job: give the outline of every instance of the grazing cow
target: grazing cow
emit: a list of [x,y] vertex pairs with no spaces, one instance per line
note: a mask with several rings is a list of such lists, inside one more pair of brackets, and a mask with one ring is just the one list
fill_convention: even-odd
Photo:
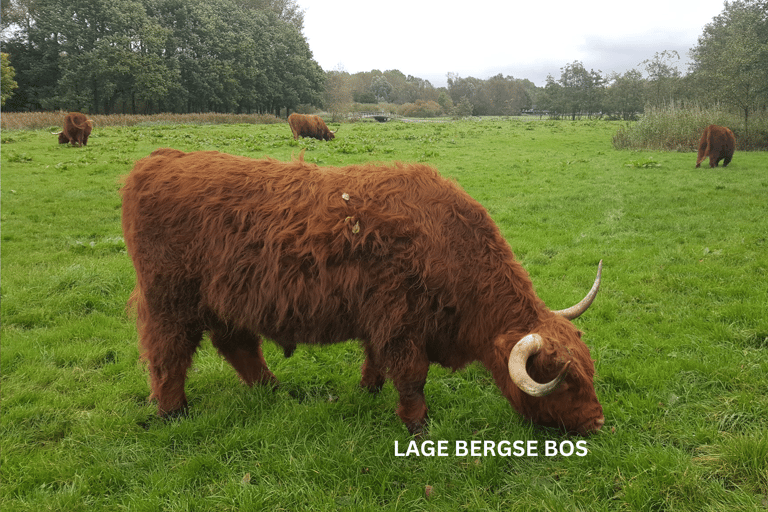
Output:
[[309,137],[321,140],[329,141],[335,138],[335,132],[330,131],[325,123],[319,116],[313,115],[306,115],[294,113],[289,116],[288,120],[294,139],[297,140],[299,136],[304,137]]
[[458,186],[427,165],[406,164],[321,167],[301,161],[257,160],[210,151],[186,153],[164,148],[137,162],[122,186],[122,227],[126,245],[136,271],[137,283],[129,302],[136,310],[142,356],[148,363],[152,393],[162,417],[186,409],[185,378],[204,333],[246,384],[278,384],[261,353],[261,335],[272,340],[289,356],[298,343],[325,344],[360,339],[365,355],[361,386],[376,393],[389,377],[400,395],[397,413],[412,434],[422,433],[428,413],[423,391],[431,362],[456,370],[478,360],[489,370],[503,395],[520,414],[538,424],[583,434],[599,430],[605,420],[593,385],[594,365],[580,332],[570,321],[589,307],[599,288],[600,270],[590,293],[575,307],[552,312],[535,293],[529,277],[485,209]]
[[726,127],[715,125],[709,125],[704,131],[699,143],[698,156],[696,164],[696,168],[700,168],[700,164],[708,155],[711,168],[717,167],[718,163],[724,159],[723,167],[726,167],[732,159],[735,147],[735,137],[732,131]]
[[65,117],[63,131],[57,133],[59,144],[64,144],[71,143],[72,145],[85,146],[91,133],[93,122],[87,118],[84,114],[76,112],[70,112]]

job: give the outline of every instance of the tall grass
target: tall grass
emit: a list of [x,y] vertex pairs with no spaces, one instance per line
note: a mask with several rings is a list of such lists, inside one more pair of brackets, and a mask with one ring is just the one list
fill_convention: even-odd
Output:
[[679,151],[697,151],[700,137],[706,126],[713,124],[729,127],[735,133],[737,150],[768,150],[768,112],[756,113],[750,115],[748,131],[745,126],[743,114],[726,110],[718,106],[703,107],[697,104],[688,105],[684,107],[674,104],[658,107],[647,107],[643,116],[639,121],[627,124],[619,128],[613,138],[613,144],[616,149]]
[[[280,123],[285,121],[270,114],[232,114],[210,113],[178,114],[167,113],[163,114],[143,115],[120,114],[108,115],[88,115],[96,127],[177,124],[265,124]],[[65,116],[68,112],[60,111],[56,112],[3,112],[0,121],[1,130],[38,129],[61,128]]]

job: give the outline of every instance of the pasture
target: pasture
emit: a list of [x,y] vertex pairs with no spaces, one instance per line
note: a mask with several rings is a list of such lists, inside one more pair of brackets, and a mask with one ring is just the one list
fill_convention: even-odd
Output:
[[[5,511],[473,510],[624,510],[673,511],[766,510],[768,499],[768,153],[737,151],[729,168],[695,168],[695,152],[616,151],[610,143],[619,123],[493,119],[446,122],[329,124],[338,131],[336,141],[293,140],[287,124],[184,125],[148,123],[127,127],[95,127],[87,148],[59,146],[50,129],[2,130],[2,415],[0,419],[0,508]],[[411,438],[395,414],[397,394],[389,381],[377,397],[358,389],[363,353],[354,341],[323,348],[300,346],[288,360],[272,343],[264,343],[265,358],[282,385],[276,391],[243,387],[227,364],[205,340],[186,381],[190,415],[174,421],[156,420],[133,321],[124,311],[135,277],[120,231],[119,179],[138,160],[159,147],[219,151],[252,157],[299,158],[326,166],[392,160],[427,162],[454,179],[488,209],[550,309],[565,308],[582,298],[591,285],[598,260],[604,259],[603,285],[591,310],[575,321],[596,362],[595,387],[607,420],[602,432],[586,439],[587,454],[545,454],[547,440],[566,448],[580,439],[528,425],[508,406],[485,369],[476,364],[454,373],[433,365],[425,390],[431,420],[429,442],[446,441],[446,456],[405,453]],[[536,454],[456,452],[457,441],[537,442]]]

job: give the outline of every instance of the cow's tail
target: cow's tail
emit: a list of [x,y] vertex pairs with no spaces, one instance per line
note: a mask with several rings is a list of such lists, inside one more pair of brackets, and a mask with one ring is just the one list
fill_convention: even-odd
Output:
[[140,306],[143,306],[143,294],[140,287],[138,283],[137,283],[134,289],[131,293],[127,302],[126,307],[126,313],[129,317],[133,318],[137,317]]
[[292,161],[303,163],[305,162],[304,157],[304,153],[305,155],[306,148],[302,148],[297,158],[296,155],[292,153],[291,158]]
[[91,128],[92,129],[94,125],[94,122],[90,119],[85,118],[87,119],[80,124],[76,124],[73,119],[73,125],[79,130],[84,130],[86,126]]

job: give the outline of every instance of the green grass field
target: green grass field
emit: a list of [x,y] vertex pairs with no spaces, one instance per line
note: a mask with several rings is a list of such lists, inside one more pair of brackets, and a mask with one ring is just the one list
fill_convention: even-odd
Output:
[[[768,507],[768,152],[737,152],[728,169],[695,168],[695,153],[615,151],[611,141],[620,124],[608,123],[494,120],[435,123],[342,124],[335,141],[293,140],[287,125],[191,125],[153,124],[96,128],[86,148],[58,146],[51,129],[2,131],[2,415],[0,419],[0,509],[5,511],[488,510],[752,511]],[[394,160],[428,162],[456,180],[488,209],[534,282],[540,297],[553,309],[568,307],[583,297],[592,282],[598,261],[604,259],[603,285],[593,307],[576,322],[597,363],[596,389],[607,419],[603,432],[586,439],[587,455],[545,455],[545,441],[578,441],[526,423],[511,409],[484,369],[477,364],[455,373],[433,366],[425,391],[430,409],[430,441],[446,441],[448,456],[402,456],[411,438],[394,412],[398,396],[389,382],[377,397],[358,389],[362,352],[355,342],[323,348],[301,346],[289,360],[269,342],[264,355],[282,384],[278,391],[246,388],[206,340],[197,355],[187,383],[190,416],[167,422],[156,419],[133,323],[124,310],[135,276],[120,230],[119,178],[139,159],[159,147],[220,151],[254,157],[299,158],[325,165]],[[456,454],[456,441],[537,441],[538,456]]]

